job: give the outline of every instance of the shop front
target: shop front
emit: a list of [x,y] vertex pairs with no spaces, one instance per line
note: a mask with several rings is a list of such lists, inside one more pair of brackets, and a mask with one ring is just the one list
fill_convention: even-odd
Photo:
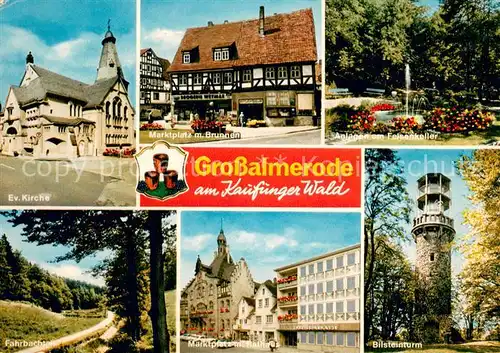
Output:
[[231,110],[231,94],[218,93],[216,94],[185,94],[173,96],[172,110],[177,117],[177,121],[189,121],[197,117],[201,119],[212,119],[228,115]]

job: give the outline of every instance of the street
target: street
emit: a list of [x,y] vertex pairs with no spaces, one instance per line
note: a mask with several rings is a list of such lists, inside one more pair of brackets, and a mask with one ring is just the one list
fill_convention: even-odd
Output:
[[229,144],[254,145],[252,144],[273,145],[321,145],[321,128],[316,130],[301,132],[290,133],[277,136],[270,136],[258,137],[250,139],[243,139],[227,140],[219,142],[205,144],[222,144],[224,145]]
[[97,159],[80,159],[72,161],[37,160],[25,158],[0,156],[0,206],[135,206],[135,175],[136,165],[134,159],[119,159],[110,157]]
[[[189,347],[187,342],[181,340],[180,347],[180,353],[207,353],[209,352],[214,353],[214,351],[224,352],[231,353],[254,353],[258,352],[261,353],[266,352],[270,352],[270,348],[244,348],[240,347],[224,348],[199,347]],[[297,348],[286,347],[280,347],[275,353],[296,353],[303,352],[296,349]]]

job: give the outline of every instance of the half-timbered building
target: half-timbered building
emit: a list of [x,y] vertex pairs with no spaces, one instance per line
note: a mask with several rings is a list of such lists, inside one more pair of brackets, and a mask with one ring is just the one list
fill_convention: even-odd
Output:
[[187,29],[168,72],[170,76],[175,110],[180,119],[186,119],[192,114],[197,114],[201,117],[207,116],[207,111],[214,109],[218,114],[238,116],[242,113],[246,119],[266,120],[269,126],[300,125],[312,125],[317,119],[315,95],[316,89],[316,67],[317,55],[313,14],[311,8],[284,14],[276,14],[266,17],[264,7],[261,5],[258,19],[218,24],[209,21],[207,26]]
[[170,65],[169,61],[158,56],[151,47],[146,49],[141,49],[140,56],[140,97],[141,113],[151,109],[155,109],[160,110],[164,115],[170,111],[170,84],[168,81],[168,75],[167,70]]

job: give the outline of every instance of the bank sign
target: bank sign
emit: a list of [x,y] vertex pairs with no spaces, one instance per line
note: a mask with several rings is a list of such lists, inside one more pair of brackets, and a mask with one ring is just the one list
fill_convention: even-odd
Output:
[[252,148],[240,149],[225,147],[218,148],[182,147],[170,145],[163,140],[141,150],[135,157],[138,164],[139,177],[137,191],[140,195],[140,205],[146,207],[279,207],[348,207],[359,208],[361,201],[361,149],[313,148]]

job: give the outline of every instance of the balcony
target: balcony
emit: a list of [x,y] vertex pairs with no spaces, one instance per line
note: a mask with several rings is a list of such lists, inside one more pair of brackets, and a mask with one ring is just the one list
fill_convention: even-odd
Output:
[[297,280],[293,280],[291,281],[282,283],[278,283],[278,289],[283,290],[288,288],[292,288],[297,287],[298,283],[298,281]]
[[442,194],[446,196],[451,197],[450,190],[446,185],[440,186],[436,184],[428,184],[430,185],[420,187],[418,190],[418,198],[425,194]]
[[279,298],[278,299],[278,306],[281,307],[285,307],[296,306],[298,302],[298,297],[296,296],[284,296]]
[[413,221],[413,229],[420,226],[425,225],[441,225],[449,227],[454,228],[454,221],[452,218],[445,216],[441,214],[425,214],[415,218]]

